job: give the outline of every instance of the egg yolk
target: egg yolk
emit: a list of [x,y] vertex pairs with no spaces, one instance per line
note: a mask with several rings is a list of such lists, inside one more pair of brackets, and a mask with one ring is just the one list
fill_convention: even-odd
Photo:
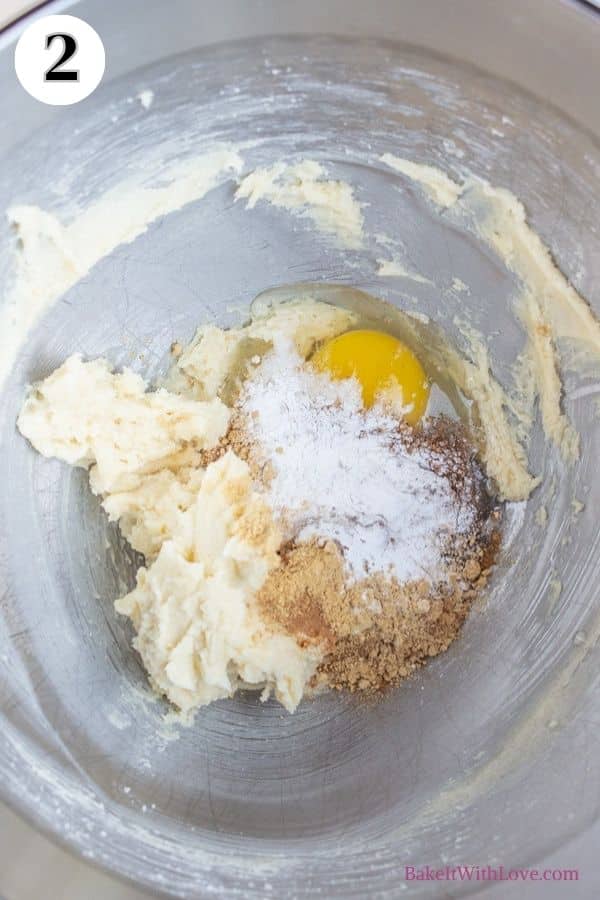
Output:
[[380,396],[399,388],[402,395],[402,406],[408,408],[404,415],[405,421],[415,426],[424,414],[429,396],[429,382],[419,360],[405,344],[391,335],[373,330],[356,330],[344,333],[326,342],[317,349],[310,361],[318,371],[329,373],[334,379],[339,380],[355,377],[361,386],[364,407],[371,407]]

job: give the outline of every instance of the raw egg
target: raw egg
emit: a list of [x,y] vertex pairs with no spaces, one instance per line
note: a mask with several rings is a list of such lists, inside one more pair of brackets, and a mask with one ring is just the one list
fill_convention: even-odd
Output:
[[402,395],[402,406],[407,408],[403,416],[409,424],[416,425],[423,415],[427,406],[429,394],[429,382],[421,364],[413,352],[401,341],[389,334],[372,330],[354,330],[342,334],[322,344],[311,357],[311,362],[319,372],[328,372],[334,379],[339,380],[355,377],[361,386],[364,407],[370,407],[387,393],[391,395],[399,389]]

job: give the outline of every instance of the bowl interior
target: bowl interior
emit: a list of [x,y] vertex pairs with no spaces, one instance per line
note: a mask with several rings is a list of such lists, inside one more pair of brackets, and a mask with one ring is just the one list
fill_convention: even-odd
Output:
[[[284,884],[299,896],[309,889],[303,863],[310,855],[312,876],[334,896],[390,888],[405,860],[524,861],[588,824],[596,813],[596,791],[587,790],[582,774],[593,753],[590,728],[598,720],[595,598],[599,561],[595,511],[600,492],[593,468],[600,449],[600,430],[594,408],[598,383],[572,374],[566,381],[565,406],[583,436],[581,460],[566,470],[536,434],[531,467],[545,478],[532,500],[508,508],[505,545],[485,603],[473,611],[459,640],[442,656],[376,704],[334,694],[303,703],[294,716],[248,692],[200,711],[189,728],[164,719],[169,707],[151,695],[126,622],[113,611],[113,600],[132,583],[137,562],[90,495],[85,474],[36,456],[13,425],[27,384],[47,374],[71,352],[105,356],[152,379],[165,372],[171,341],[189,339],[198,323],[239,324],[256,294],[271,286],[304,280],[354,285],[401,307],[430,314],[460,345],[459,319],[466,319],[488,337],[494,370],[503,381],[523,337],[511,310],[515,279],[484,245],[432,208],[416,187],[388,170],[378,158],[387,152],[438,165],[457,177],[468,171],[512,190],[525,202],[532,222],[577,288],[600,309],[599,148],[582,129],[514,86],[418,49],[382,41],[303,37],[247,41],[185,54],[112,82],[4,158],[0,205],[34,202],[68,221],[82,206],[144,165],[153,184],[168,165],[224,141],[239,146],[246,170],[281,159],[321,160],[330,175],[350,182],[364,206],[366,247],[343,250],[302,218],[260,203],[252,212],[235,200],[233,180],[153,224],[142,236],[103,259],[35,324],[1,393],[2,467],[7,476],[0,498],[2,605],[0,648],[1,768],[11,800],[82,851],[126,875],[167,890],[194,891],[194,885],[245,886],[249,896],[264,896],[267,884]],[[383,232],[428,283],[377,275]],[[1,274],[10,279],[13,237],[6,228],[0,247]],[[155,91],[150,111],[135,99],[143,88]],[[548,510],[545,528],[535,518],[541,505]],[[456,290],[456,277],[470,289]]]

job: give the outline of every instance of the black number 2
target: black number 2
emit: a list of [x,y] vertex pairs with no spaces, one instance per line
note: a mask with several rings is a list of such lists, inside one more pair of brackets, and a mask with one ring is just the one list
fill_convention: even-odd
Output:
[[63,53],[49,69],[44,74],[44,81],[79,81],[79,71],[74,69],[72,70],[59,70],[59,67],[68,61],[77,52],[77,43],[74,37],[68,34],[62,33],[54,33],[47,36],[46,41],[46,49],[49,48],[54,39],[59,38],[63,40]]

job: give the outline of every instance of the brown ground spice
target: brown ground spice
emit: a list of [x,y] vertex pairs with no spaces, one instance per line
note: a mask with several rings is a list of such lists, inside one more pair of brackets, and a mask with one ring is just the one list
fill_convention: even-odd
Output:
[[260,484],[267,485],[269,480],[271,464],[264,460],[259,451],[249,439],[247,430],[242,415],[235,408],[228,429],[221,440],[212,449],[200,451],[202,455],[201,465],[205,467],[221,458],[229,450],[233,451],[237,456],[248,464],[253,478]]
[[407,676],[428,659],[445,650],[457,635],[475,598],[487,580],[489,568],[483,569],[484,549],[480,544],[465,549],[465,556],[450,567],[448,583],[437,587],[424,580],[401,584],[380,574],[349,585],[345,580],[343,558],[334,542],[324,544],[313,541],[286,547],[281,556],[281,566],[271,573],[258,596],[261,612],[269,620],[295,636],[301,644],[317,642],[325,647],[326,655],[319,669],[317,681],[338,689],[357,690],[378,690]]

